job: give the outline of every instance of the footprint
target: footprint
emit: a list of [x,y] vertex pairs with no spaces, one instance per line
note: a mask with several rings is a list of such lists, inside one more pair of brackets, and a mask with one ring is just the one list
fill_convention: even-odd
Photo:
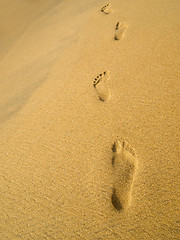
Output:
[[122,39],[127,28],[127,25],[126,25],[122,23],[117,22],[116,26],[115,30],[116,29],[115,35],[114,38],[115,40],[119,40]]
[[108,4],[104,6],[104,7],[100,10],[106,14],[108,14],[112,11],[111,8],[111,4],[108,3]]
[[116,140],[112,148],[114,156],[113,157],[112,163],[114,171],[115,179],[113,191],[111,200],[113,205],[117,210],[121,210],[126,209],[130,206],[131,198],[132,187],[134,179],[134,176],[137,169],[137,158],[134,149],[125,141],[121,140]]
[[111,93],[107,86],[107,84],[110,78],[110,73],[109,71],[105,71],[105,72],[100,74],[94,79],[93,84],[98,94],[100,100],[103,101],[109,100],[111,97]]

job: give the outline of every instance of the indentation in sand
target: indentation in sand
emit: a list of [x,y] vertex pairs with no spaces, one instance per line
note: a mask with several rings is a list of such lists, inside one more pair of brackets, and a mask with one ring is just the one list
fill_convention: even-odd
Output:
[[114,39],[117,40],[121,40],[124,36],[124,34],[128,26],[127,25],[123,23],[117,22],[116,26],[115,30],[116,28]]
[[119,24],[121,23],[117,22],[115,30],[118,30],[119,28]]
[[120,201],[118,197],[117,198],[116,190],[117,189],[113,188],[113,193],[112,194],[111,201],[113,205],[116,209],[120,211],[121,209],[122,211],[122,206]]
[[113,145],[112,149],[114,154],[112,161],[113,169],[115,177],[114,187],[112,195],[112,203],[113,205],[117,210],[126,209],[129,207],[131,200],[132,184],[133,186],[134,175],[137,168],[137,158],[134,150],[128,142],[121,140],[116,140]]
[[104,6],[101,10],[103,12],[106,14],[107,14],[111,13],[112,9],[111,8],[111,4],[108,3],[108,4]]
[[103,101],[109,100],[111,97],[111,93],[107,86],[107,84],[110,79],[110,73],[109,71],[105,71],[105,72],[98,75],[93,81],[93,86],[94,86],[96,90],[100,100]]

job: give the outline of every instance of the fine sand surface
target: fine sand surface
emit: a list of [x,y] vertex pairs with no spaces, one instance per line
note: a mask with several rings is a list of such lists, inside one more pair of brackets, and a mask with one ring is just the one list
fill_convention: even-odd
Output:
[[179,48],[180,44],[180,0],[113,0],[109,2],[94,0],[27,0],[1,0],[0,47],[0,240],[41,239],[72,240],[70,239],[105,240],[121,239],[129,240],[156,239],[160,240],[179,239],[179,180],[178,176],[179,160],[178,150],[179,144],[179,111],[178,104],[180,88]]

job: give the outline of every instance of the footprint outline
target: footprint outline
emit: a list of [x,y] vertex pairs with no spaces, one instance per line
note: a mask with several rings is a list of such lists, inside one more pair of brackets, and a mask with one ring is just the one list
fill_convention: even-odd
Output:
[[112,163],[114,173],[115,177],[111,199],[112,204],[116,210],[120,211],[125,210],[130,206],[134,179],[135,179],[135,175],[138,165],[138,161],[137,156],[134,149],[132,147],[128,142],[122,139],[121,140],[117,139],[114,143],[112,147],[113,154]]
[[103,101],[109,100],[111,97],[111,93],[107,85],[108,81],[109,83],[110,77],[110,72],[108,71],[104,71],[104,72],[99,74],[95,79],[94,77],[93,84],[93,85],[96,90],[100,100]]

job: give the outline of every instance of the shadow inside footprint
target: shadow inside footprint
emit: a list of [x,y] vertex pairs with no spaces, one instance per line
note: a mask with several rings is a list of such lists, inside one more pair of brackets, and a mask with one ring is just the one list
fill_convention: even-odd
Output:
[[116,190],[114,187],[111,199],[111,201],[115,209],[119,210],[118,211],[122,210],[122,206],[120,201],[116,194]]
[[112,148],[111,148],[114,154],[119,154],[121,151],[123,147],[124,149],[125,142],[123,141],[122,143],[117,139],[112,146]]
[[111,148],[114,153],[116,152],[116,145],[115,142],[112,146],[112,148]]

